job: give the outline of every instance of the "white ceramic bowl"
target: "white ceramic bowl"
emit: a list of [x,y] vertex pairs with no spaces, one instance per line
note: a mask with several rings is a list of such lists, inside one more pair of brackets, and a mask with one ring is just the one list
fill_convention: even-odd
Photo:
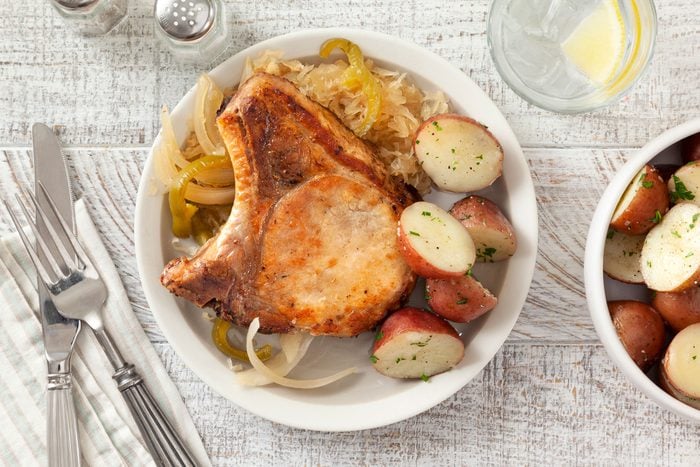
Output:
[[639,369],[626,351],[617,335],[608,310],[607,301],[627,299],[649,301],[649,293],[644,286],[624,284],[609,278],[603,273],[603,256],[606,237],[614,209],[627,186],[646,163],[681,163],[680,147],[677,143],[688,136],[700,132],[700,119],[694,119],[667,131],[652,140],[621,168],[604,192],[593,216],[587,239],[584,271],[586,294],[590,313],[596,330],[610,357],[631,382],[645,394],[661,406],[689,419],[700,421],[700,411],[679,401],[668,394],[643,372]]
[[[316,338],[307,356],[291,375],[297,377],[315,377],[329,374],[351,365],[359,366],[359,373],[325,388],[307,391],[279,387],[247,388],[237,386],[223,356],[213,345],[210,338],[211,323],[203,320],[201,311],[168,293],[158,282],[164,263],[179,254],[172,250],[169,215],[165,198],[149,196],[149,182],[154,176],[152,157],[147,160],[141,180],[136,208],[135,231],[137,262],[145,294],[154,316],[166,338],[187,365],[212,388],[238,405],[262,417],[294,427],[330,431],[346,431],[376,427],[399,421],[431,408],[463,387],[490,361],[506,339],[515,323],[525,301],[533,273],[537,248],[537,210],[533,185],[523,153],[507,122],[489,98],[462,72],[434,54],[393,37],[373,32],[345,29],[323,29],[299,32],[267,40],[235,55],[209,73],[222,88],[236,84],[240,76],[246,57],[256,56],[265,49],[282,49],[286,58],[317,60],[319,47],[327,38],[344,37],[357,43],[366,55],[384,67],[407,72],[418,86],[426,90],[440,89],[447,94],[455,110],[482,121],[501,142],[505,151],[504,174],[494,186],[482,192],[500,205],[515,227],[519,245],[517,253],[507,261],[478,268],[475,275],[499,296],[499,306],[481,319],[466,326],[458,327],[467,346],[464,360],[452,371],[433,377],[429,382],[396,380],[379,375],[369,364],[369,351],[373,337],[370,332],[353,339]],[[194,87],[172,111],[176,135],[183,141],[194,100]],[[435,193],[427,198],[447,208],[462,195]],[[419,306],[424,305],[423,291],[417,288],[410,302]]]

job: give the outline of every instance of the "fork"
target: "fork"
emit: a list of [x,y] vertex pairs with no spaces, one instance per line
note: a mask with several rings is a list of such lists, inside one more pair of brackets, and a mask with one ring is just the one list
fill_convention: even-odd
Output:
[[[23,189],[24,196],[30,199],[34,207],[35,219],[44,223],[49,239],[42,237],[32,219],[29,209],[22,197],[15,195],[20,207],[36,239],[36,246],[47,259],[45,267],[23,230],[18,217],[13,208],[5,201],[5,205],[27,251],[57,310],[65,317],[81,320],[91,328],[115,371],[113,377],[132,414],[156,464],[163,466],[195,466],[192,456],[154,399],[134,366],[125,361],[104,325],[101,310],[107,298],[107,288],[91,260],[61,214],[43,185],[39,183],[41,190],[51,209],[52,220],[28,190]],[[48,240],[55,245],[55,254],[48,244]],[[58,255],[66,267],[61,267]]]

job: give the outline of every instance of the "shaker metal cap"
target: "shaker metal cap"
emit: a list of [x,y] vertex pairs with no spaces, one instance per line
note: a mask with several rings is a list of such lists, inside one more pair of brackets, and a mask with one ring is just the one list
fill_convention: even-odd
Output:
[[69,10],[78,10],[90,6],[99,0],[55,0],[59,5]]
[[177,40],[184,41],[192,41],[203,37],[211,28],[217,13],[216,8],[216,4],[211,0],[156,0],[155,5],[155,16],[158,26],[168,35]]

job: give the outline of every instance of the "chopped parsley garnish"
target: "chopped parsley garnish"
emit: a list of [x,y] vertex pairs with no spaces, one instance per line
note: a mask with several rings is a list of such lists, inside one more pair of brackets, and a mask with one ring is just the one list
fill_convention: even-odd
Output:
[[451,148],[451,153],[454,154],[456,153],[456,149],[455,148]]
[[458,305],[462,305],[468,303],[468,299],[466,298],[461,298],[455,303]]
[[431,295],[430,297],[428,290],[426,288],[424,295],[425,300],[428,301],[431,299]]
[[657,210],[654,217],[649,220],[653,222],[653,223],[658,224],[662,219],[662,214]]
[[652,266],[652,262],[650,260],[646,260],[648,261],[646,262],[647,266],[651,268]]
[[416,140],[415,143],[416,144],[420,144],[420,140]]
[[415,236],[420,236],[420,234],[414,231],[409,231],[409,234]]
[[375,355],[370,355],[369,360],[370,358],[370,360],[373,364],[377,363],[378,359]]
[[432,215],[430,211],[422,211],[422,216],[430,216]]
[[432,334],[431,336],[429,336],[427,340],[423,342],[424,341],[415,342],[413,342],[409,345],[414,345],[418,347],[424,347],[429,343],[432,338]]
[[696,360],[697,359],[697,355],[695,355],[691,357],[693,358],[691,359]]
[[672,202],[675,202],[680,199],[683,200],[692,200],[696,197],[692,192],[688,190],[684,183],[683,183],[677,175],[673,175],[673,179],[675,190],[670,193]]
[[678,232],[678,231],[675,230],[671,232],[672,235],[678,238],[681,238],[681,236]]
[[646,180],[642,182],[642,186],[647,189],[649,189],[653,187],[654,185],[655,184],[651,181]]
[[433,121],[432,124],[435,128],[438,131],[442,131],[443,129],[439,124],[437,121]]
[[402,357],[397,357],[396,361],[394,362],[397,364],[406,359]]
[[383,337],[383,333],[380,329],[375,336],[375,341],[378,341],[382,339]]
[[421,374],[420,379],[425,382],[428,382],[430,378],[430,377],[424,374]]
[[497,252],[496,248],[491,247],[487,247],[482,250],[481,249],[477,249],[476,256],[479,258],[493,262],[493,255]]
[[414,355],[411,360],[415,361],[417,357],[417,355]]
[[483,160],[484,157],[483,154],[480,154],[480,155],[476,157],[476,159]]
[[609,228],[606,236],[608,240],[609,239],[612,239],[614,235],[615,231],[611,228]]
[[470,270],[469,268],[465,274],[465,276],[472,276],[473,274],[471,267]]
[[693,256],[694,254],[694,252],[690,252],[684,256],[686,257],[684,258],[688,258]]

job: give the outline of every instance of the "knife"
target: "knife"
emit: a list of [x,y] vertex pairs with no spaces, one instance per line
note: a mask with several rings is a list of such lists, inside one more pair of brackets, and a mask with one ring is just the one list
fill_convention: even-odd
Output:
[[[81,328],[80,321],[66,318],[59,314],[41,280],[37,278],[43,338],[48,369],[47,404],[47,437],[48,459],[50,467],[80,466],[80,453],[78,441],[78,428],[72,392],[71,357],[76,339]],[[75,230],[72,193],[68,173],[58,140],[48,126],[36,122],[32,128],[34,168],[35,174],[35,194],[40,206],[50,212],[50,207],[45,197],[40,195],[38,185],[40,181],[52,197],[59,212]],[[47,235],[46,228],[37,218],[37,226],[41,235]],[[47,260],[40,255],[42,262]]]

